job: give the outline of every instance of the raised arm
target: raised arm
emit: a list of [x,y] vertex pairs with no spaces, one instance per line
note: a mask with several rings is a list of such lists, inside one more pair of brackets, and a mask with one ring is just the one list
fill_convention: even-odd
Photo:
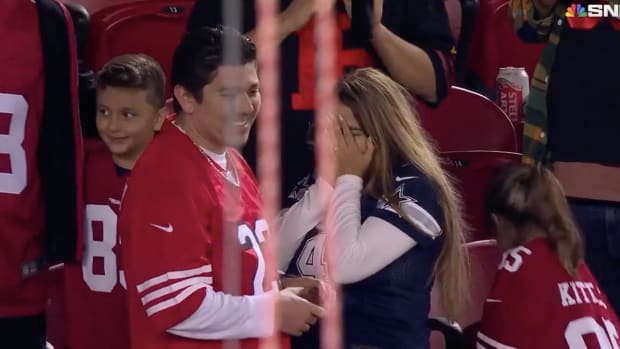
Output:
[[[410,0],[405,2],[403,9],[384,7],[383,0],[374,0],[374,16],[372,20],[372,33],[371,43],[385,66],[393,78],[413,93],[432,103],[438,102],[445,97],[454,77],[454,43],[443,1],[429,0]],[[388,18],[399,17],[401,23],[387,25]],[[393,12],[402,10],[404,15],[393,14]]]
[[[287,8],[280,12],[277,18],[277,26],[278,30],[277,37],[278,42],[281,42],[308,22],[312,15],[314,10],[314,0],[293,0]],[[213,27],[219,24],[224,24],[223,15],[224,8],[222,0],[198,0],[193,9],[188,24],[188,30],[192,30],[203,26],[209,26]],[[235,28],[252,39],[255,39],[256,20],[255,1],[251,0],[244,0],[242,3],[242,9],[241,13],[242,17],[241,27]]]

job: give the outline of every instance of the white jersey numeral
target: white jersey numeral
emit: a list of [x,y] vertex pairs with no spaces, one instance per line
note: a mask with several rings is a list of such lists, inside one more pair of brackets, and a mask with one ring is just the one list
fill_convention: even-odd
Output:
[[593,335],[596,337],[598,344],[597,348],[604,349],[620,349],[620,346],[618,342],[618,334],[616,329],[613,324],[609,320],[603,319],[604,327],[599,324],[593,317],[584,317],[579,319],[574,320],[569,323],[565,331],[565,339],[570,349],[589,349],[585,341],[584,336],[589,335]]
[[238,226],[238,240],[242,245],[249,241],[253,250],[257,257],[257,266],[253,282],[254,294],[262,294],[264,291],[263,284],[266,271],[266,263],[261,248],[261,243],[265,242],[265,237],[268,233],[268,226],[266,220],[260,219],[255,222],[255,228],[253,232],[251,228],[244,224]]
[[[118,268],[117,257],[113,249],[117,244],[117,216],[110,206],[106,205],[102,205],[88,204],[85,213],[86,217],[85,222],[86,246],[82,268],[84,281],[92,291],[99,292],[111,292],[119,281],[126,290],[126,284],[123,271]],[[102,260],[103,267],[103,274],[95,274],[93,268],[96,259]],[[100,240],[95,239],[93,227],[96,223],[101,225],[102,236]]]
[[24,97],[20,95],[12,94],[0,93],[0,114],[8,114],[10,119],[8,134],[0,134],[0,154],[8,154],[11,171],[10,173],[0,173],[0,193],[15,194],[19,194],[26,188],[27,182],[27,171],[26,152],[22,145],[25,135],[25,131],[28,109],[28,105]]
[[301,275],[309,277],[320,278],[326,275],[325,246],[326,234],[317,234],[306,241],[302,250],[296,262],[297,268]]
[[521,246],[512,249],[505,252],[502,256],[502,258],[498,268],[499,270],[504,269],[509,272],[513,273],[518,271],[522,265],[524,256],[522,255],[531,255],[532,251],[528,248]]

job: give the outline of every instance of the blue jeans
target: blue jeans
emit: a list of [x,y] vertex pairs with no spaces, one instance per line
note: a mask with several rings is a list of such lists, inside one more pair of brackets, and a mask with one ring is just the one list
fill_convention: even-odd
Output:
[[606,295],[616,314],[620,315],[620,203],[613,203],[600,201],[580,200],[568,199],[577,223],[584,237],[585,256],[586,262],[599,283],[601,289]]

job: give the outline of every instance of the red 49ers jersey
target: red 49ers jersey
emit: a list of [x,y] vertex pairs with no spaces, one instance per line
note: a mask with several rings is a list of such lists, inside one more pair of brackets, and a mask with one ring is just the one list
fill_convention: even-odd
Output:
[[85,210],[85,251],[81,264],[65,264],[65,294],[70,343],[71,349],[128,349],[129,345],[124,274],[120,266],[120,241],[117,231],[117,218],[120,202],[126,179],[126,175],[118,173],[110,153],[103,143],[99,143],[86,157],[85,182],[86,205]]
[[9,1],[3,4],[3,9],[0,14],[0,37],[3,47],[0,51],[0,230],[0,276],[0,317],[9,316],[31,315],[43,311],[47,302],[46,275],[37,275],[25,281],[22,278],[22,263],[40,256],[43,251],[43,236],[45,224],[44,201],[38,167],[37,154],[43,111],[44,78],[42,50],[36,4],[28,1]]
[[[242,157],[234,151],[230,153],[240,181],[240,188],[230,185],[184,133],[166,119],[160,132],[146,149],[132,171],[122,203],[119,225],[122,241],[123,264],[126,272],[131,344],[133,348],[166,349],[209,349],[222,348],[223,342],[188,339],[170,334],[166,331],[193,315],[204,300],[210,286],[213,290],[235,295],[261,294],[270,287],[265,280],[266,264],[260,247],[268,232],[266,221],[260,218],[261,204],[255,179]],[[256,349],[259,344],[257,339],[240,340],[240,349]],[[238,204],[225,195],[227,186],[238,195]]]
[[545,239],[536,239],[522,246],[517,247],[504,253],[493,287],[485,303],[482,322],[477,338],[477,343],[480,348],[509,349],[513,348],[534,349],[563,349],[618,349],[620,343],[619,339],[620,327],[617,317],[587,266],[583,262],[578,268],[577,277],[571,277],[562,266],[557,256]]

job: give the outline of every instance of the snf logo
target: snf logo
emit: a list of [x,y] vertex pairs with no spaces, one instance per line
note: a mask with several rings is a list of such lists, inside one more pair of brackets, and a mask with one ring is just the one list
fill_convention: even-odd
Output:
[[566,9],[565,16],[569,18],[587,17],[598,18],[607,17],[611,17],[620,18],[620,5],[616,4],[589,4],[585,5],[579,4],[573,4]]

